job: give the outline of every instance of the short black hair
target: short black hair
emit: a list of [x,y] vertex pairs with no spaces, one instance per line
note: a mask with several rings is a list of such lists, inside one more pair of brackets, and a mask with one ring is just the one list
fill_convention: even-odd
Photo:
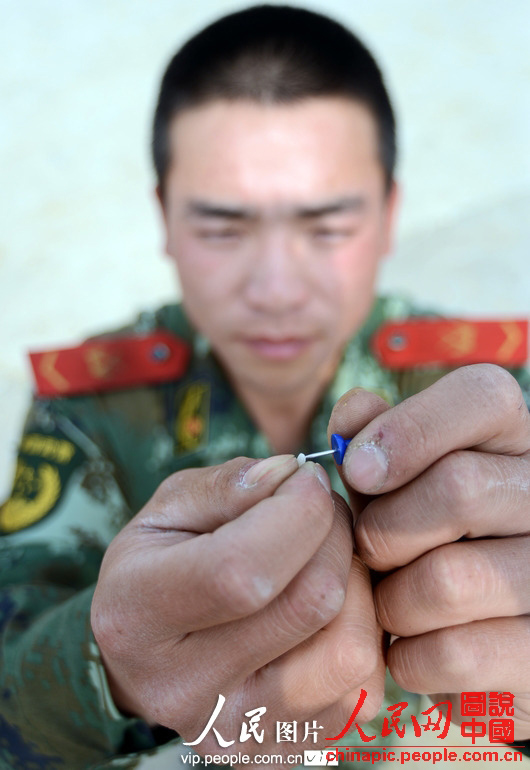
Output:
[[364,45],[353,33],[337,22],[323,15],[300,8],[274,5],[258,5],[226,16],[209,25],[186,42],[170,62],[163,77],[154,119],[152,150],[158,184],[163,195],[165,179],[170,165],[170,123],[179,111],[217,99],[239,100],[244,99],[262,103],[286,104],[317,96],[344,96],[361,102],[370,110],[377,124],[380,156],[388,190],[392,182],[396,159],[396,131],[394,114],[381,72],[374,58]]

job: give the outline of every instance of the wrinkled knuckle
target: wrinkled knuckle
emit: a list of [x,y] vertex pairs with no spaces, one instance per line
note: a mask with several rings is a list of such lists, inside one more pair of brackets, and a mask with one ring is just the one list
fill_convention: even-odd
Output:
[[480,471],[480,467],[471,453],[463,451],[457,451],[447,455],[439,461],[438,471],[446,503],[446,511],[458,520],[468,522],[470,517],[474,519],[481,510],[481,503],[484,486]]
[[305,577],[294,593],[289,597],[290,611],[302,629],[312,629],[316,630],[328,624],[339,614],[345,599],[345,590],[343,584],[334,573],[321,571],[318,575]]
[[186,469],[188,470],[179,471],[168,476],[158,486],[152,499],[147,505],[153,512],[164,512],[169,513],[174,511],[176,504],[180,508],[186,509],[194,506],[194,480],[201,471],[198,469]]
[[103,605],[99,602],[97,590],[91,608],[91,625],[93,634],[101,651],[109,656],[114,658],[119,657],[123,658],[129,652],[129,635],[126,627],[120,615],[117,611]]
[[487,389],[491,391],[491,384],[497,385],[501,387],[505,384],[507,385],[512,383],[518,387],[515,378],[504,368],[498,364],[490,363],[481,363],[483,364],[472,365],[464,367],[464,371],[472,371],[478,380],[482,381],[487,380]]
[[480,381],[487,397],[491,402],[492,396],[495,400],[495,404],[497,408],[501,413],[507,416],[519,411],[524,402],[521,389],[516,379],[505,369],[500,366],[493,364],[483,364],[478,367]]
[[510,373],[503,369],[496,367],[503,374],[498,377],[499,381],[498,392],[500,396],[501,402],[504,412],[508,415],[513,415],[519,413],[521,406],[524,406],[524,401],[521,389],[514,377]]
[[174,473],[164,479],[159,485],[155,493],[154,498],[158,503],[164,504],[170,501],[175,494],[175,491],[180,485],[179,473]]
[[221,559],[214,565],[214,583],[218,601],[236,617],[243,617],[254,613],[263,607],[267,598],[264,594],[264,581],[259,579],[251,569],[246,557],[235,550],[231,550],[223,555]]
[[468,608],[476,601],[477,587],[474,570],[469,556],[456,545],[447,545],[434,549],[428,556],[428,564],[432,580],[432,596],[436,597],[436,602],[440,610],[452,616],[466,614]]
[[348,640],[342,639],[334,657],[334,684],[337,692],[349,692],[366,680],[374,673],[378,662],[377,652],[374,645],[366,643],[361,639],[352,637]]

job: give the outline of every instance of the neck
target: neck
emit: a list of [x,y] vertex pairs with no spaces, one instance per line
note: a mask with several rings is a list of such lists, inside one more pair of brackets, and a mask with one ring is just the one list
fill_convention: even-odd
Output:
[[274,394],[258,392],[252,389],[236,388],[239,397],[258,427],[264,434],[276,453],[297,453],[308,432],[312,418],[328,383],[324,383],[314,383],[295,393],[283,394]]

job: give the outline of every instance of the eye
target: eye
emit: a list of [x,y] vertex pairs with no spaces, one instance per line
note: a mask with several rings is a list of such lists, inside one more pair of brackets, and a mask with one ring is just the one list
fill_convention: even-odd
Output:
[[197,236],[202,240],[215,243],[224,243],[240,239],[243,235],[243,231],[239,229],[230,227],[226,227],[222,228],[210,228],[197,231]]
[[311,230],[312,237],[317,241],[330,244],[339,242],[346,239],[354,233],[351,229],[335,227],[319,227]]

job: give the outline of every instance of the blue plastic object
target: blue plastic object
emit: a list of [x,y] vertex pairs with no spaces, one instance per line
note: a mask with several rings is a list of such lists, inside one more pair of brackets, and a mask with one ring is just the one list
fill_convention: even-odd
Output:
[[351,441],[351,439],[345,439],[339,434],[332,434],[331,439],[331,447],[334,451],[333,457],[337,465],[342,465],[345,452],[347,448]]

